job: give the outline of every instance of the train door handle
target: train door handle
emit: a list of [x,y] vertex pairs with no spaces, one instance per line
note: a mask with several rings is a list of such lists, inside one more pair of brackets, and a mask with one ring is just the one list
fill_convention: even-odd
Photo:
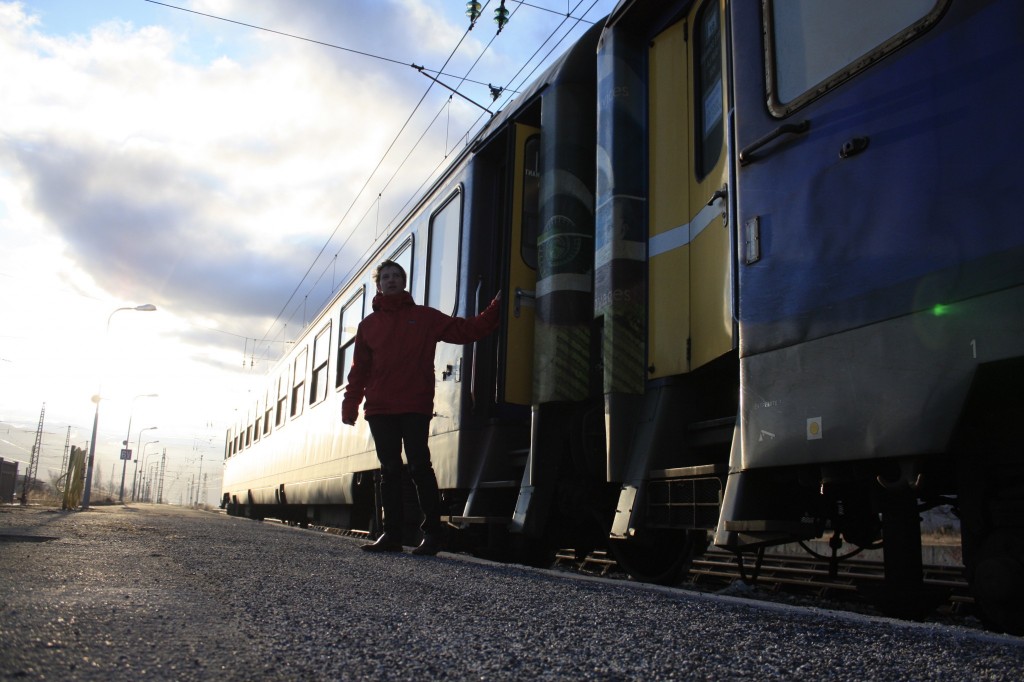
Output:
[[[517,287],[515,290],[514,315],[516,318],[520,317],[521,307],[523,305],[527,305],[532,306],[536,296],[535,291],[530,291]],[[522,299],[526,299],[528,302],[524,303]]]
[[721,201],[721,215],[723,222],[723,227],[727,227],[729,222],[728,207],[728,185],[723,185],[720,189],[716,190],[706,204],[708,207],[712,207],[717,201]]
[[805,120],[798,123],[783,124],[767,134],[756,140],[740,151],[739,156],[739,162],[742,167],[754,161],[758,158],[754,156],[755,152],[783,135],[798,135],[807,132],[810,128],[810,120]]
[[718,200],[725,200],[728,195],[728,190],[727,186],[723,186],[723,187],[715,191],[711,197],[708,201],[706,205],[710,207]]

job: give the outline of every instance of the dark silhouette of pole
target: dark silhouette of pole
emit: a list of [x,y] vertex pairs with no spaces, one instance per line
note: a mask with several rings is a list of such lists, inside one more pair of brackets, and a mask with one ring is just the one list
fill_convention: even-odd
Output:
[[[89,509],[95,456],[96,443],[98,432],[99,406],[102,399],[102,387],[92,399],[96,406],[87,462],[85,483],[81,507],[83,511]],[[138,306],[117,308],[108,317],[104,338],[104,348],[109,332],[110,323],[114,314],[123,310],[146,311],[155,311],[156,307],[150,303]]]

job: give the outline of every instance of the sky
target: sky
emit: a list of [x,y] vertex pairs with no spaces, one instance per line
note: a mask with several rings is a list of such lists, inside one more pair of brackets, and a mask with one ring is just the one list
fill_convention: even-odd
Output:
[[[464,0],[200,0],[159,3],[140,0],[0,2],[0,457],[27,469],[41,416],[43,428],[37,478],[50,482],[59,474],[66,443],[87,447],[100,395],[94,481],[120,489],[122,441],[146,455],[146,469],[166,455],[165,500],[187,502],[189,485],[198,481],[209,504],[219,499],[225,433],[268,370],[426,185],[485,123],[595,21],[615,8],[616,0],[506,0],[511,20],[499,34],[492,19],[498,0],[482,1],[483,15],[469,32]],[[455,95],[411,65],[458,91]],[[490,85],[505,89],[492,100]]]

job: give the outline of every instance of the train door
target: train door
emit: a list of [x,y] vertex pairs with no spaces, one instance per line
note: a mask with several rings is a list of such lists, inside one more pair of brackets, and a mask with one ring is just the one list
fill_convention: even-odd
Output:
[[[454,192],[430,217],[427,237],[425,305],[449,315],[456,315],[459,296],[458,284],[461,280],[460,269],[460,252],[463,205],[462,192]],[[463,345],[440,343],[436,346],[434,363],[435,375],[434,419],[431,424],[431,432],[435,434],[459,429],[459,412],[458,406],[459,386],[463,375]]]
[[725,149],[725,103],[722,13],[720,0],[698,4],[689,14],[654,37],[649,47],[649,168],[648,254],[649,258],[648,378],[660,378],[689,372],[730,351],[733,346],[730,239],[727,221],[727,167]]
[[506,327],[508,331],[507,337],[504,385],[504,402],[529,406],[533,399],[534,313],[534,295],[537,273],[537,237],[539,229],[540,130],[524,124],[515,124],[514,143],[514,173],[512,185],[510,246],[509,253],[509,293],[513,303],[507,307]]

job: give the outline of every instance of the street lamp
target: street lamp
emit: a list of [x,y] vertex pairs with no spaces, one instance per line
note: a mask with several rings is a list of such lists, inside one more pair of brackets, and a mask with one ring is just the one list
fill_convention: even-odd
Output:
[[[133,462],[133,474],[132,501],[136,501],[136,484],[138,476],[138,472],[139,460],[143,453],[144,448],[141,444],[142,433],[148,430],[154,430],[159,427],[154,426],[140,430],[137,442],[137,447],[135,451],[135,456]],[[160,442],[158,441],[149,441],[152,442]]]
[[159,462],[153,462],[149,464],[149,472],[146,478],[147,483],[146,487],[147,491],[146,496],[148,502],[153,503],[153,488],[156,487],[156,480],[159,469]]
[[[102,388],[92,399],[95,404],[95,411],[94,420],[87,464],[86,476],[81,507],[83,511],[88,510],[90,502],[91,490],[98,426],[99,409],[102,393]],[[104,342],[109,335],[109,327],[113,315],[124,310],[142,311],[146,312],[157,310],[153,304],[145,304],[140,306],[116,308],[108,317],[104,339]]]
[[142,469],[138,475],[138,498],[141,503],[145,501],[144,487],[142,483],[145,476],[145,469],[146,457],[148,457],[145,453],[146,447],[151,445],[156,442],[161,442],[158,440],[151,440],[142,445]]
[[124,485],[127,461],[131,458],[131,451],[129,447],[130,439],[130,432],[134,408],[134,402],[140,398],[154,398],[159,397],[158,394],[141,394],[134,397],[132,403],[132,408],[130,412],[130,417],[128,425],[128,430],[121,454],[121,458],[123,463],[121,484],[120,488],[119,501],[122,505],[124,502]]

